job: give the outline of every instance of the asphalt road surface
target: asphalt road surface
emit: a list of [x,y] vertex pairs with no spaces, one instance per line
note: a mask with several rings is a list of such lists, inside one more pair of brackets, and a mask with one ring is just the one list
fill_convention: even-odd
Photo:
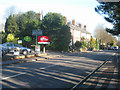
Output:
[[[69,88],[69,89],[71,88],[80,81],[82,80],[108,58],[113,55],[114,52],[112,51],[99,51],[95,52],[77,53],[65,53],[67,54],[61,53],[56,53],[52,52],[47,56],[45,56],[50,58],[32,62],[22,63],[12,65],[4,66],[2,68],[2,73],[1,82],[2,88]],[[39,58],[38,56],[37,58]]]

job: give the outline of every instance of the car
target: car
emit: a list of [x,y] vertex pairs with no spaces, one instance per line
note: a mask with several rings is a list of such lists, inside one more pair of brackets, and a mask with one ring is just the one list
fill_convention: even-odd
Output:
[[118,48],[120,47],[116,46],[115,45],[114,50],[118,50]]
[[4,45],[5,49],[6,47],[10,54],[12,51],[12,53],[18,50],[19,52],[25,55],[29,54],[27,53],[31,53],[35,52],[31,49],[26,47],[24,47],[20,45],[15,43],[9,43],[11,42],[7,43],[3,43],[2,45],[3,47]]
[[5,48],[2,48],[2,56],[6,55],[8,52],[9,51]]
[[112,45],[111,50],[118,50],[119,47],[118,46],[114,46],[114,48]]
[[[2,54],[2,57],[3,56],[7,54],[8,52],[8,51],[4,46],[3,48],[2,44],[0,44],[0,51],[1,53],[0,54]],[[0,55],[0,56],[1,56],[1,55]]]

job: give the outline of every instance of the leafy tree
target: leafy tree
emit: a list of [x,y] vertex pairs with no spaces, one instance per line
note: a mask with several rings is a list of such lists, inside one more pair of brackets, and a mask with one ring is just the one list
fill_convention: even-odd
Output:
[[12,33],[11,33],[7,35],[7,42],[12,42],[17,43],[17,40],[20,38],[15,38],[15,35]]
[[5,25],[5,31],[7,34],[12,33],[16,34],[20,32],[18,26],[16,22],[16,15],[10,15],[7,19]]
[[87,44],[84,37],[82,37],[82,42],[81,40],[82,46],[82,48],[86,48],[87,46]]
[[104,16],[104,19],[114,25],[113,29],[108,29],[107,27],[106,31],[114,35],[116,35],[120,34],[120,12],[119,14],[120,10],[120,4],[117,2],[99,2],[100,5],[95,8],[95,11],[101,15]]
[[8,34],[7,38],[7,42],[12,42],[14,39],[14,34]]
[[97,39],[96,39],[95,43],[96,41],[95,46],[95,47],[98,51],[99,47],[99,43]]
[[24,37],[27,36],[32,36],[32,30],[35,29],[40,30],[40,26],[41,22],[40,23],[38,14],[32,11],[29,11],[25,13],[20,13],[16,15],[10,15],[6,21],[5,28],[5,30],[7,34],[12,33],[14,33],[15,37],[19,37],[22,41],[23,39],[23,45],[31,46],[29,45],[35,43],[35,38],[33,35],[33,40],[32,41],[28,43],[29,42],[24,41]]
[[95,47],[95,39],[91,36],[90,44],[90,48],[93,50]]
[[5,43],[7,41],[6,37],[7,39],[7,34],[4,32],[1,33],[2,37],[2,43]]
[[65,24],[64,18],[65,19],[61,14],[55,13],[48,13],[44,18],[42,22],[42,24],[43,34],[49,36],[51,40],[51,48],[54,50],[63,51],[67,51],[68,49],[71,37],[70,28],[66,25]]
[[28,35],[32,35],[32,30],[35,29],[40,30],[40,27],[39,16],[37,15],[38,14],[32,11],[28,11],[28,12],[22,14],[18,16],[17,21],[17,23],[21,32],[20,31],[20,35],[23,35],[21,37]]
[[111,47],[112,46],[114,45],[114,41],[112,40],[110,43]]

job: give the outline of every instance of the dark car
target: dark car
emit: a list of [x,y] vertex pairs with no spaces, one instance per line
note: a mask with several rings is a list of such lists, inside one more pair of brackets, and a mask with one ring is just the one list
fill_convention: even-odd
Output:
[[18,44],[14,43],[6,43],[2,44],[3,47],[4,45],[5,49],[6,47],[9,52],[10,53],[11,52],[15,52],[13,51],[17,50],[21,53],[25,55],[29,53],[33,53],[34,51],[32,49],[24,47]]
[[3,48],[2,44],[0,44],[0,51],[2,55],[3,56],[8,53],[8,51],[4,46]]
[[8,50],[6,48],[2,48],[2,56],[3,56],[8,53]]

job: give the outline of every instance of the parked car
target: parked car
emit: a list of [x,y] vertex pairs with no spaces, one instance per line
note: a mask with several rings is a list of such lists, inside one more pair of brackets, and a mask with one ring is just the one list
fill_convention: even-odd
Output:
[[111,47],[111,50],[118,50],[119,47],[117,46],[113,46],[115,47]]
[[[3,56],[8,53],[8,51],[4,46],[3,48],[2,44],[0,44],[0,54],[3,54],[2,55]],[[1,56],[1,55],[0,55],[0,56]]]
[[11,52],[15,52],[13,51],[17,50],[21,53],[25,55],[29,53],[33,53],[34,51],[32,49],[24,47],[18,44],[14,43],[6,43],[2,44],[3,47],[4,45],[5,49],[6,47],[9,52],[10,53]]

